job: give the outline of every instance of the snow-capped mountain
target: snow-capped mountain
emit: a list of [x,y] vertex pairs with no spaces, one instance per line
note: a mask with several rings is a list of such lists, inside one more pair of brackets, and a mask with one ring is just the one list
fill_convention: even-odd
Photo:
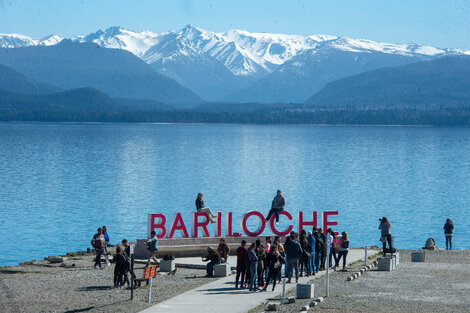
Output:
[[[116,26],[83,36],[77,36],[70,39],[77,42],[93,42],[103,47],[128,50],[149,64],[158,72],[174,79],[207,100],[248,101],[302,101],[330,81],[377,68],[411,63],[449,55],[470,54],[470,51],[457,49],[444,49],[414,44],[395,44],[325,35],[291,35],[264,33],[252,33],[235,29],[220,33],[204,30],[188,24],[180,30],[158,33],[147,31],[135,32]],[[18,47],[32,45],[52,45],[62,41],[60,37],[52,36],[39,40],[20,35],[0,34],[0,47]]]
[[16,48],[28,46],[35,46],[40,45],[45,46],[56,45],[64,39],[56,35],[50,35],[41,39],[34,39],[30,37],[18,34],[8,34],[0,33],[0,48]]

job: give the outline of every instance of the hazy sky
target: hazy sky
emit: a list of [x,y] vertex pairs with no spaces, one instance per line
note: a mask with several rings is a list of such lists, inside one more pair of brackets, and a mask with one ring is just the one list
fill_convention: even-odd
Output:
[[328,0],[323,1],[315,0],[298,1],[294,0],[221,0],[215,1],[203,0],[6,0],[0,0],[0,33],[19,33],[38,38],[51,34],[56,34],[67,37],[80,34],[86,34],[115,25],[138,31],[146,29],[156,32],[179,29],[188,24],[219,32],[234,28],[257,32],[268,32],[292,34],[325,34],[363,38],[394,43],[411,42],[441,47],[470,48],[470,1],[436,0],[357,0],[342,1]]

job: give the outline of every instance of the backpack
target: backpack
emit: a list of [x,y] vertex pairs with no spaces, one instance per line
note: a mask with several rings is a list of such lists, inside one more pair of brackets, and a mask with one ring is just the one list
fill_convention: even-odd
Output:
[[349,241],[343,241],[341,247],[341,248],[345,249],[348,249],[349,247]]

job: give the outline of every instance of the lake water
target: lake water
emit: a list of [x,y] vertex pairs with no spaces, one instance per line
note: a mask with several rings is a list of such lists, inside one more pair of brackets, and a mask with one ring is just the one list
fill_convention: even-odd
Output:
[[86,249],[98,226],[107,225],[112,243],[118,243],[123,237],[132,240],[146,236],[147,213],[186,211],[194,212],[194,202],[197,192],[203,192],[207,206],[222,212],[233,211],[236,221],[247,211],[255,209],[267,213],[276,190],[281,189],[286,197],[288,211],[339,210],[337,231],[347,230],[352,246],[379,245],[378,217],[387,216],[392,224],[392,230],[397,248],[419,248],[428,237],[434,237],[439,247],[444,247],[443,225],[447,217],[453,218],[455,226],[454,248],[468,248],[470,195],[470,128],[393,127],[337,127],[303,126],[117,124],[0,123],[0,265],[12,265],[24,260],[41,259],[45,256]]

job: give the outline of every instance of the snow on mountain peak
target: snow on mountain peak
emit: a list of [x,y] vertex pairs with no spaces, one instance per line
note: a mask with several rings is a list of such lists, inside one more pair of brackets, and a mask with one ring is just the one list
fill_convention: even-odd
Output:
[[[107,48],[124,49],[141,58],[148,63],[160,62],[176,62],[180,57],[193,58],[212,58],[216,62],[220,62],[236,76],[264,74],[271,72],[282,64],[296,56],[307,51],[314,52],[323,49],[332,49],[363,53],[376,52],[409,56],[417,55],[430,56],[436,56],[450,54],[470,54],[469,50],[443,49],[413,44],[394,44],[379,42],[363,39],[356,39],[326,35],[293,35],[249,32],[244,30],[232,29],[222,33],[211,32],[189,24],[179,30],[159,33],[148,31],[135,32],[119,26],[114,26],[83,36],[77,36],[70,39],[76,42],[92,42]],[[36,45],[56,45],[64,39],[56,35],[51,35],[39,40],[17,34],[0,34],[0,48],[13,48]]]

